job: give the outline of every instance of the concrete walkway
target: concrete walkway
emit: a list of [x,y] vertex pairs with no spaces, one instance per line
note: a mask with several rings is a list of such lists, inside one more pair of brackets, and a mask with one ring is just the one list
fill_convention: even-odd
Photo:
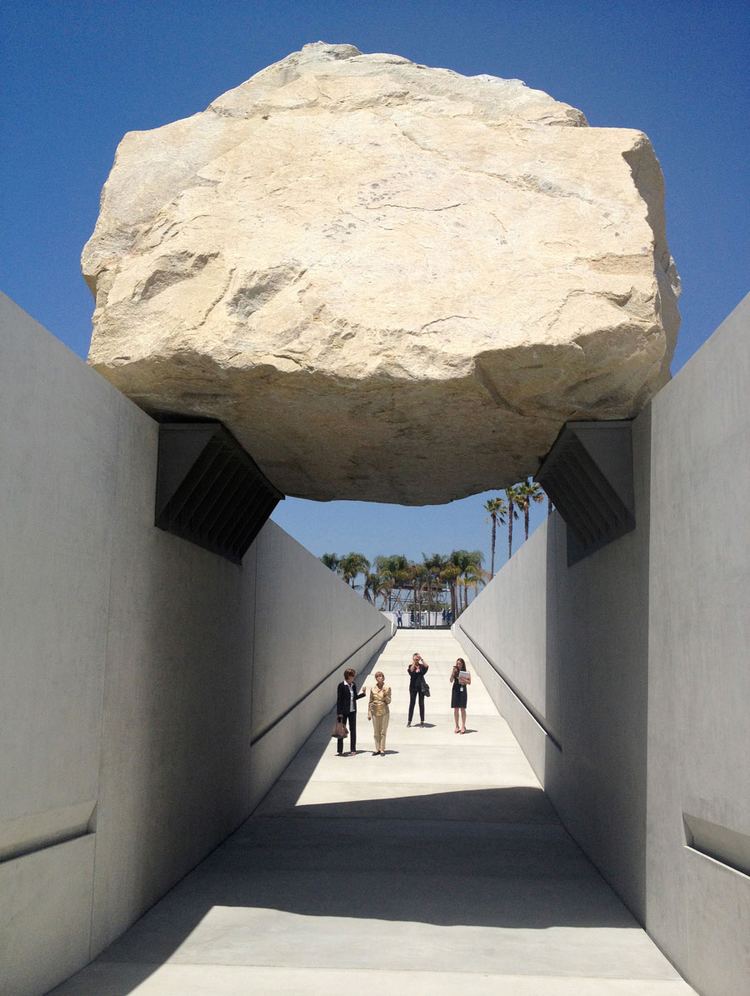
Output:
[[[329,716],[320,725],[251,819],[95,962],[56,991],[57,996],[122,996],[127,993],[167,996],[278,994],[425,996],[460,992],[480,996],[680,996],[694,992],[676,973],[561,827],[522,752],[475,675],[469,691],[469,731],[466,736],[454,735],[448,675],[460,648],[447,632],[400,632],[385,648],[377,663],[394,691],[386,758],[374,756],[366,709],[359,711],[359,755],[337,759]],[[426,726],[406,729],[407,661],[417,649],[431,666]]]

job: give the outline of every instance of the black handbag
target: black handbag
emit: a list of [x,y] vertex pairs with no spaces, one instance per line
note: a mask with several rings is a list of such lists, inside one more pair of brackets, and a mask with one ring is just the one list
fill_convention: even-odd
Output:
[[421,685],[421,692],[424,697],[430,697],[430,688],[425,678],[422,676]]

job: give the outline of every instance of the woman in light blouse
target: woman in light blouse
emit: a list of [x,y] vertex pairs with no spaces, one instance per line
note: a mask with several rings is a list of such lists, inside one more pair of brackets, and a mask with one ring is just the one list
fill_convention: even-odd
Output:
[[389,707],[391,700],[391,688],[385,685],[383,672],[379,671],[374,674],[376,685],[371,689],[368,707],[368,720],[373,721],[373,728],[375,744],[373,755],[385,756],[386,733],[389,721]]

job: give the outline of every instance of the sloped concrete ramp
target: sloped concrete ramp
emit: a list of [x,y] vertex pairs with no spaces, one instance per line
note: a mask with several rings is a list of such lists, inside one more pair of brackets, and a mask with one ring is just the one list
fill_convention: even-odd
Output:
[[[425,996],[461,992],[497,996],[680,996],[693,993],[564,831],[518,745],[475,675],[469,692],[468,734],[454,735],[448,678],[452,662],[463,653],[449,633],[399,631],[376,661],[394,691],[386,758],[374,756],[366,709],[359,711],[359,754],[337,759],[327,716],[282,776],[251,819],[90,966],[54,991],[57,996],[188,996],[354,992],[361,996]],[[426,726],[406,728],[407,690],[406,663],[415,649],[431,664]]]

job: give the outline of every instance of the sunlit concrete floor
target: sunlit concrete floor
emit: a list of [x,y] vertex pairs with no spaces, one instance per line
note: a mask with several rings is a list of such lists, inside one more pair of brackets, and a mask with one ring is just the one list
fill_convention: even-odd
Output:
[[[246,824],[85,970],[54,991],[57,996],[119,996],[130,993],[164,996],[343,993],[424,996],[464,991],[481,996],[681,996],[694,992],[678,975],[563,829],[518,745],[475,674],[469,691],[467,735],[454,734],[448,677],[453,660],[463,652],[447,631],[399,631],[376,661],[394,691],[386,757],[375,756],[364,701],[360,701],[358,755],[338,758],[330,734],[333,716],[326,717]],[[406,728],[408,697],[407,661],[416,649],[430,665],[426,725]]]

